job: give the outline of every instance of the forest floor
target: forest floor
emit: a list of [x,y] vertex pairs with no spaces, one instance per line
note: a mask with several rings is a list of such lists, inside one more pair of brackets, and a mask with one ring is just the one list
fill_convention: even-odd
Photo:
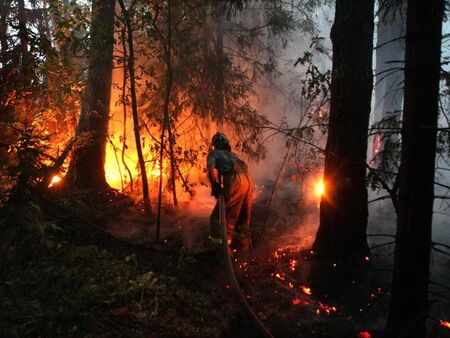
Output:
[[[258,337],[259,333],[236,301],[224,268],[208,241],[209,211],[192,213],[189,208],[165,209],[161,226],[161,241],[155,245],[155,222],[143,216],[130,200],[116,194],[105,196],[61,196],[56,193],[45,200],[24,203],[2,220],[4,262],[2,266],[0,325],[4,337],[42,336],[101,337]],[[234,265],[241,287],[251,306],[275,337],[380,337],[387,311],[389,276],[383,262],[371,257],[356,269],[341,269],[334,263],[315,261],[308,252],[316,229],[318,213],[317,208],[283,203],[273,203],[262,238],[249,255],[240,258]],[[253,221],[257,234],[265,219],[266,200],[254,204]],[[437,338],[447,333],[436,326]]]

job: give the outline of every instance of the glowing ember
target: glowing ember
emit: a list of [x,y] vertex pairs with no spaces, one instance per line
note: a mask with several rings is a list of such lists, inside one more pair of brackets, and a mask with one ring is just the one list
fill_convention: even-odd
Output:
[[283,273],[277,273],[276,272],[275,277],[283,281],[286,279],[285,276],[285,274]]
[[448,321],[446,321],[440,320],[439,324],[443,327],[448,328],[446,329],[450,329],[450,322]]
[[292,302],[294,305],[298,305],[301,304],[301,300],[298,298],[294,298],[293,300],[292,298]]
[[290,267],[290,269],[291,271],[295,271],[296,267],[298,263],[298,261],[294,259],[290,259],[289,263]]
[[324,194],[325,190],[325,186],[323,180],[321,180],[317,182],[315,186],[315,191],[317,196],[320,197]]
[[323,312],[327,315],[329,315],[333,312],[337,312],[337,308],[334,306],[329,306],[320,302],[318,303],[319,307],[316,311],[316,314],[319,315],[320,315],[321,312]]
[[301,285],[300,287],[303,293],[307,295],[312,295],[312,292],[310,287],[305,286]]
[[58,183],[62,181],[62,178],[58,175],[54,175],[51,180],[50,184],[48,186],[49,188],[54,186],[58,184]]
[[365,261],[369,261],[371,259],[367,256],[365,256],[364,259]]
[[294,284],[290,282],[288,284],[289,288],[294,288]]
[[280,256],[279,251],[281,251],[279,248],[277,251],[273,252],[273,256],[276,260],[277,259],[281,258],[281,254]]
[[366,331],[362,331],[358,333],[358,338],[371,338],[371,336],[370,332]]

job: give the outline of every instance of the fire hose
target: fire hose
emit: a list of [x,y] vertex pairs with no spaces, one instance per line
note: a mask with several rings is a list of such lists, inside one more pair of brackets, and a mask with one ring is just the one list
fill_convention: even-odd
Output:
[[265,326],[251,307],[244,296],[237,280],[236,275],[234,271],[232,260],[230,256],[227,238],[226,213],[225,201],[223,193],[220,193],[219,200],[219,217],[221,232],[223,254],[225,258],[225,262],[227,274],[230,281],[233,289],[238,300],[245,312],[252,321],[255,326],[263,336],[269,338],[273,338],[273,336],[270,332]]

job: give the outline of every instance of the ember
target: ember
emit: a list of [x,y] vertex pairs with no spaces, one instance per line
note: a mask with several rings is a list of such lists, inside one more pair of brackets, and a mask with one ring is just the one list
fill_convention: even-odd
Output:
[[362,331],[358,333],[358,338],[371,338],[371,336],[370,332],[366,331]]
[[316,314],[319,315],[323,311],[326,315],[330,315],[333,312],[337,312],[337,308],[334,306],[329,306],[320,302],[318,303],[319,307],[316,311]]
[[58,175],[54,175],[51,180],[50,184],[47,186],[50,188],[56,185],[62,181],[62,178]]
[[443,327],[448,328],[446,329],[450,329],[450,322],[448,321],[446,321],[440,320],[439,324]]
[[296,267],[298,263],[298,261],[294,259],[290,259],[289,263],[290,267],[290,269],[291,271],[295,271]]
[[283,273],[277,273],[276,272],[275,277],[283,281],[286,279],[285,274]]
[[307,295],[312,295],[312,292],[310,287],[305,286],[301,285],[300,287],[303,293]]
[[292,302],[294,305],[298,305],[301,304],[301,300],[298,298],[294,298],[292,301]]

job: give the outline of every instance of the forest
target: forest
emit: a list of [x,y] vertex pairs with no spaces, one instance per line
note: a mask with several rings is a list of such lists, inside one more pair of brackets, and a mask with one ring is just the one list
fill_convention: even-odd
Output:
[[449,1],[437,0],[0,0],[0,299],[0,336],[5,337],[190,337],[423,338],[450,337],[450,46]]

